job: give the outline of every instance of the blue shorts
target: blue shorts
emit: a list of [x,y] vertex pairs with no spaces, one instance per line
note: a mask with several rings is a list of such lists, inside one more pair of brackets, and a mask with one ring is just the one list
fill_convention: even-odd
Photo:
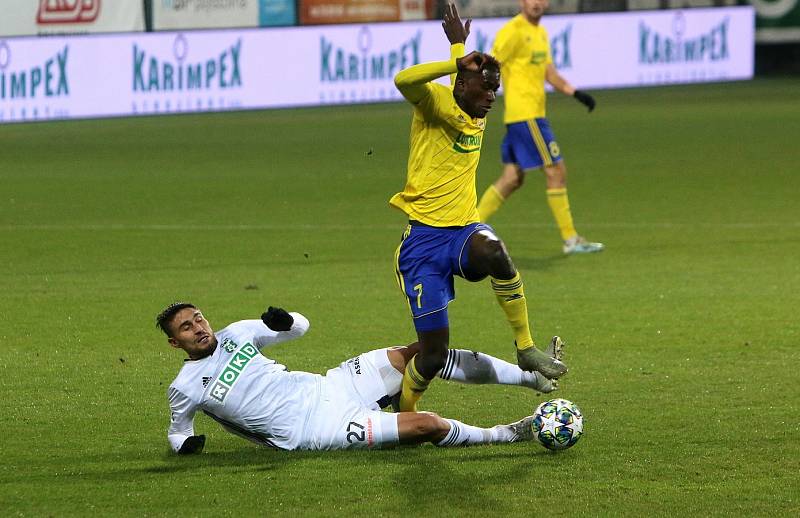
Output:
[[397,281],[409,304],[415,325],[416,331],[428,331],[448,327],[447,306],[455,297],[454,286],[454,274],[466,278],[465,273],[468,269],[468,257],[466,246],[471,235],[482,230],[493,232],[491,226],[481,223],[475,223],[462,227],[433,227],[416,223],[408,225],[395,255]]
[[562,160],[558,144],[546,118],[539,118],[531,120],[513,123],[506,126],[507,132],[501,145],[502,161],[505,164],[513,163],[518,165],[523,171],[552,165]]

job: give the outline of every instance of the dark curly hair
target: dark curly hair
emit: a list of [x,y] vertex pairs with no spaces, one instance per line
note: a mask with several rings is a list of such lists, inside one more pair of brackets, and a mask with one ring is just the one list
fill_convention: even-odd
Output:
[[172,336],[169,326],[176,314],[183,309],[188,308],[197,309],[196,305],[186,302],[173,302],[158,314],[156,318],[156,327],[161,329],[170,339]]

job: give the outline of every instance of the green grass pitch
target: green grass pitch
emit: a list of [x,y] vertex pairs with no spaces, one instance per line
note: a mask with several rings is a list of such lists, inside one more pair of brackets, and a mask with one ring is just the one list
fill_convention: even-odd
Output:
[[[393,254],[404,227],[403,217],[386,203],[404,184],[410,107],[397,104],[0,126],[0,514],[7,516],[130,515],[399,515],[415,509],[424,514],[518,516],[538,514],[673,516],[800,515],[800,334],[797,317],[800,306],[800,109],[798,80],[759,80],[752,82],[595,92],[599,108],[591,115],[569,98],[550,96],[549,115],[570,171],[569,194],[579,232],[608,246],[600,256],[564,258],[545,198],[543,178],[533,176],[492,221],[524,276],[535,338],[543,345],[553,333],[565,338],[570,371],[557,395],[575,401],[585,413],[586,435],[575,448],[556,455],[530,444],[444,450],[429,446],[370,452],[292,453],[262,449],[226,433],[204,415],[196,419],[196,431],[209,435],[204,455],[182,459],[168,452],[166,390],[183,359],[154,328],[154,314],[175,298],[195,301],[217,329],[234,320],[257,317],[266,305],[278,305],[307,314],[313,326],[305,338],[266,351],[290,368],[322,372],[348,357],[371,348],[413,342],[413,328],[393,276]],[[485,427],[525,416],[544,398],[519,388],[462,385],[438,381],[423,399],[424,408]],[[456,282],[457,299],[451,306],[452,345],[513,359],[512,337],[487,283]],[[499,146],[503,131],[499,106],[489,119],[478,176],[479,194],[500,170]]]

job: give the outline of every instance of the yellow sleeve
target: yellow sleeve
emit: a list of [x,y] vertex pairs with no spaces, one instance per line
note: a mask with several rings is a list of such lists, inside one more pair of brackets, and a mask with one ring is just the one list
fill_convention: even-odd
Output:
[[[451,44],[450,52],[450,56],[451,60],[457,60],[465,55],[465,45],[462,43]],[[457,73],[451,73],[450,76],[450,82],[451,88],[455,83]]]
[[492,49],[492,54],[502,65],[512,54],[517,44],[516,31],[511,30],[508,25],[500,29],[495,38]]
[[429,95],[431,87],[427,83],[440,77],[457,72],[456,58],[446,61],[432,62],[415,65],[401,71],[395,76],[395,85],[404,97],[413,104],[418,104],[425,96]]

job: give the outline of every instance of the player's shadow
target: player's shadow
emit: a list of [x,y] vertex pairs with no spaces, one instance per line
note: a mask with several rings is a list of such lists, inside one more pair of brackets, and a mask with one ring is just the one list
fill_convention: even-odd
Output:
[[[206,451],[198,455],[180,456],[166,450],[160,459],[138,456],[120,464],[120,453],[97,454],[73,459],[77,463],[84,466],[77,478],[104,483],[111,482],[124,483],[140,480],[142,476],[172,478],[176,475],[211,471],[217,473],[264,473],[279,474],[283,471],[296,469],[297,464],[312,461],[316,468],[336,477],[338,472],[344,473],[362,469],[365,464],[381,464],[391,468],[387,474],[397,487],[413,488],[424,487],[425,491],[403,491],[407,496],[409,506],[423,504],[436,508],[446,502],[447,508],[466,513],[472,511],[476,496],[486,503],[487,509],[497,508],[501,503],[490,489],[524,476],[530,469],[531,462],[547,461],[548,452],[541,449],[524,448],[523,454],[516,447],[458,448],[435,448],[429,444],[418,447],[400,447],[388,450],[312,451],[282,451],[248,446],[232,451]],[[39,479],[44,483],[51,479],[49,474],[42,473],[29,476],[30,482]],[[475,473],[481,473],[480,480],[475,480]],[[503,470],[491,469],[502,464]],[[72,465],[71,459],[61,459]]]
[[[526,444],[522,454],[519,448],[505,446],[437,449],[428,446],[395,450],[395,455],[388,456],[380,461],[396,467],[395,487],[420,488],[425,490],[403,492],[408,501],[407,508],[430,509],[447,509],[449,514],[466,516],[504,508],[505,493],[497,493],[497,487],[503,487],[511,481],[527,479],[533,462],[539,463],[539,456],[546,458],[550,452]],[[475,509],[476,501],[480,502],[481,508]]]

